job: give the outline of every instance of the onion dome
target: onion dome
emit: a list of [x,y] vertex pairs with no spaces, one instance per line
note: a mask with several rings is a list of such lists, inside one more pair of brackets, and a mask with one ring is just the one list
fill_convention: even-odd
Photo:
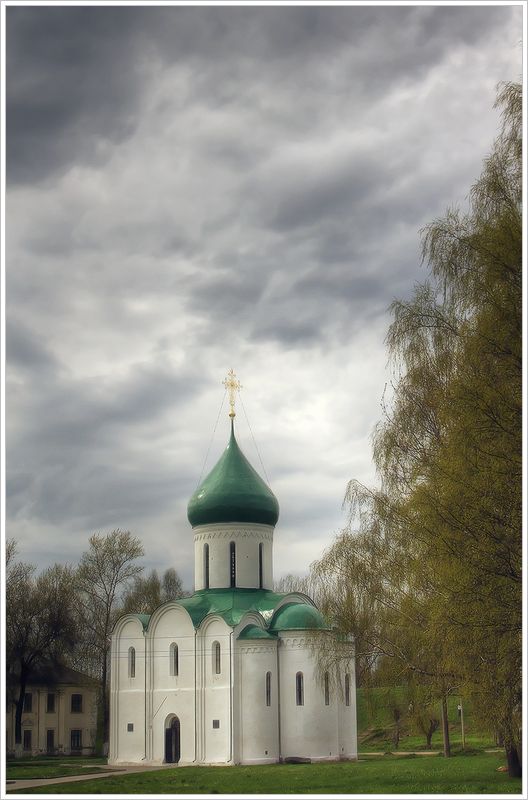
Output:
[[270,631],[327,629],[329,628],[322,615],[316,607],[303,603],[289,603],[280,607],[274,616],[270,627]]
[[188,503],[188,519],[193,527],[209,524],[228,522],[245,523],[257,523],[275,526],[279,516],[279,507],[277,499],[271,490],[258,474],[241,451],[235,438],[233,420],[231,420],[231,436],[227,447],[220,459],[195,492]]

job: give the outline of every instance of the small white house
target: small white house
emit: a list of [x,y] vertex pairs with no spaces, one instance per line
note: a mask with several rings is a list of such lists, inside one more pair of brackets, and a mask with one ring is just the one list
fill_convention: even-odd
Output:
[[232,405],[230,439],[225,452],[188,503],[188,518],[193,528],[195,551],[195,593],[190,597],[166,603],[149,616],[128,614],[119,620],[112,635],[109,763],[264,764],[299,758],[315,761],[357,758],[355,673],[352,645],[337,687],[327,674],[318,676],[312,645],[313,636],[327,636],[332,646],[336,639],[310,597],[300,593],[278,594],[273,591],[273,536],[279,513],[278,500],[241,452],[235,437]]

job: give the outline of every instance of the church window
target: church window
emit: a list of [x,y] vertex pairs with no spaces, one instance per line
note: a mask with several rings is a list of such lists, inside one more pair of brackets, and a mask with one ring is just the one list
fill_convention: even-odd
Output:
[[131,679],[135,677],[135,647],[130,647],[128,651],[128,675]]
[[49,713],[54,713],[55,711],[55,694],[53,693],[48,693],[47,696],[47,701],[46,712]]
[[271,706],[271,672],[266,672],[265,686],[266,706]]
[[172,643],[170,647],[170,651],[169,655],[170,661],[170,676],[178,676],[179,672],[179,656],[178,647],[176,643]]
[[345,675],[345,704],[346,706],[350,706],[350,676],[347,672]]
[[214,719],[212,723],[213,730],[214,729],[219,729],[220,727],[220,720],[216,719]]
[[132,723],[127,723],[127,732],[133,732],[134,730],[134,724]]
[[82,713],[82,694],[71,694],[71,713]]
[[32,693],[28,692],[30,693],[25,693],[24,698],[23,712],[32,712]]
[[209,544],[205,543],[203,552],[204,556],[204,587],[209,590]]
[[215,674],[221,674],[221,651],[219,642],[213,642],[213,670]]
[[233,589],[236,585],[236,549],[235,542],[230,542],[229,549],[230,547],[230,585]]
[[263,589],[263,543],[259,543],[259,588]]
[[298,672],[296,675],[296,703],[299,707],[304,705],[304,681],[302,672]]
[[329,680],[329,676],[328,672],[325,672],[324,677],[324,701],[327,707],[330,703],[330,697]]
[[27,729],[23,731],[23,749],[26,750],[31,750],[32,748],[32,731]]

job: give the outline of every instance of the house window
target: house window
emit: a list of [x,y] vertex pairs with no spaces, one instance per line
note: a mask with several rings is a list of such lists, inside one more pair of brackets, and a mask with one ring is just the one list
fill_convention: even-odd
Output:
[[32,693],[25,693],[24,698],[24,702],[23,711],[26,712],[32,712]]
[[230,542],[229,548],[230,550],[230,585],[233,589],[236,585],[236,549],[235,542]]
[[328,672],[325,672],[324,677],[324,701],[327,707],[330,703],[330,697],[329,680],[329,676]]
[[135,647],[130,647],[128,651],[128,675],[131,679],[135,677]]
[[78,750],[82,750],[82,730],[78,729],[71,729],[71,751]]
[[23,749],[27,751],[32,749],[32,731],[30,730],[24,730],[23,733]]
[[345,675],[345,704],[346,706],[350,706],[350,676],[347,672]]
[[172,643],[170,646],[169,658],[170,662],[170,676],[178,676],[179,672],[179,656],[178,647],[176,643]]
[[127,732],[133,732],[134,730],[134,724],[132,723],[127,723]]
[[219,729],[220,727],[220,720],[216,719],[214,719],[212,725],[213,729]]
[[263,543],[259,543],[259,588],[263,589]]
[[296,675],[296,705],[300,706],[304,706],[304,686],[303,673],[299,671]]
[[271,672],[266,672],[265,687],[266,706],[271,706]]
[[71,699],[71,713],[82,713],[82,694],[72,694]]
[[221,674],[221,651],[219,642],[214,642],[212,651],[213,655],[213,670],[215,674]]
[[46,712],[49,713],[54,713],[55,711],[55,694],[53,693],[48,693],[47,695],[47,699]]
[[205,543],[203,548],[204,560],[204,585],[207,590],[209,587],[209,544]]
[[54,730],[49,728],[46,732],[46,749],[48,753],[53,753],[55,749],[54,736]]

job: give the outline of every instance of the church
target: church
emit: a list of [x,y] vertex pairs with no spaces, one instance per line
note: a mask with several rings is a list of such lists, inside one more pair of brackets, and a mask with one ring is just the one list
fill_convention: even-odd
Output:
[[[110,764],[261,764],[299,760],[318,761],[357,758],[356,703],[353,643],[339,641],[309,596],[299,593],[280,594],[273,591],[273,538],[280,511],[275,495],[242,453],[235,436],[235,392],[241,387],[232,370],[225,382],[230,398],[230,437],[224,453],[188,502],[188,519],[194,535],[195,590],[192,596],[163,604],[151,615],[127,614],[116,622],[111,643],[110,730],[109,757]],[[338,645],[343,656],[337,682],[318,670],[313,641],[323,642],[324,648]]]

